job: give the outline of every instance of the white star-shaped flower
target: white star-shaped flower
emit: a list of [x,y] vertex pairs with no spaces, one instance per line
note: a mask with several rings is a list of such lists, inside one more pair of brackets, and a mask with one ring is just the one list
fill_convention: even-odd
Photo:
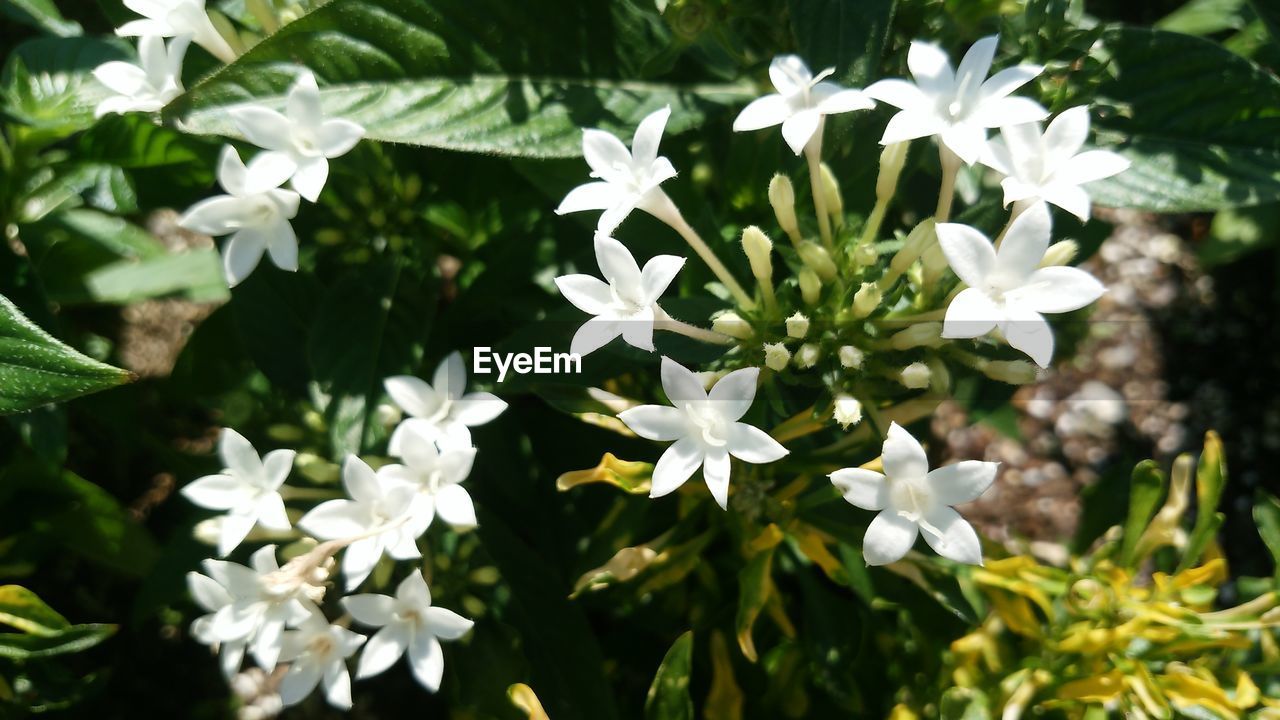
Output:
[[98,66],[93,72],[94,77],[105,86],[117,94],[100,101],[95,110],[95,116],[100,117],[109,113],[148,112],[158,111],[184,91],[181,75],[184,57],[191,38],[185,35],[172,39],[166,48],[164,39],[158,36],[143,36],[138,43],[138,65],[122,61],[110,61]]
[[205,0],[124,0],[124,6],[145,18],[128,22],[115,30],[118,36],[165,37],[192,36],[196,43],[224,62],[232,62],[237,55],[212,23],[205,9]]
[[384,379],[384,387],[394,403],[410,416],[398,425],[390,438],[388,452],[399,457],[401,437],[407,428],[414,427],[427,436],[448,436],[455,445],[472,446],[469,428],[490,422],[506,409],[508,403],[487,392],[464,393],[466,385],[466,373],[461,354],[455,351],[442,360],[435,370],[431,385],[414,376],[395,376]]
[[203,564],[206,574],[226,591],[233,601],[218,608],[200,630],[206,643],[246,643],[257,664],[268,671],[276,666],[281,651],[282,633],[286,627],[293,627],[304,620],[315,608],[314,601],[323,589],[279,577],[280,569],[275,557],[276,545],[266,545],[251,556],[251,568],[227,561],[205,560]]
[[401,436],[398,451],[403,464],[385,466],[379,470],[379,475],[413,488],[415,492],[412,510],[415,526],[421,526],[425,530],[437,515],[455,529],[469,529],[478,525],[472,499],[461,483],[470,475],[476,452],[474,447],[457,445],[456,441],[448,437],[424,432],[420,427],[407,426]]
[[302,701],[319,685],[323,686],[326,700],[333,706],[345,710],[352,707],[351,682],[346,662],[366,640],[364,636],[338,625],[330,625],[323,615],[317,612],[308,616],[296,630],[284,633],[280,661],[289,663],[288,671],[280,681],[279,689],[280,699],[285,706],[292,706]]
[[1047,205],[1038,202],[1024,211],[1011,223],[998,251],[984,235],[969,226],[951,223],[939,223],[936,228],[939,243],[953,271],[968,286],[952,300],[946,311],[942,336],[946,338],[976,338],[998,328],[1011,346],[1025,353],[1042,367],[1047,367],[1053,355],[1054,335],[1041,313],[1060,313],[1079,309],[1097,300],[1106,290],[1101,283],[1079,268],[1061,266],[1039,267],[1050,242],[1051,223]]
[[880,142],[885,145],[936,135],[943,144],[969,165],[982,157],[986,141],[986,129],[1042,120],[1049,114],[1041,105],[1028,98],[1008,96],[1015,90],[1030,81],[1044,69],[1040,66],[1025,64],[1003,70],[987,78],[998,43],[998,35],[978,40],[967,52],[954,73],[947,56],[937,45],[916,41],[910,45],[907,62],[915,83],[900,79],[880,80],[865,89],[866,95],[901,109],[890,121]]
[[912,548],[918,533],[923,532],[926,541],[939,555],[961,563],[982,565],[982,553],[978,537],[971,525],[951,507],[977,499],[994,481],[998,462],[964,461],[930,471],[926,454],[918,441],[896,423],[891,423],[881,456],[884,474],[860,468],[840,469],[829,476],[847,502],[859,508],[880,512],[869,525],[864,537],[863,554],[868,565],[884,565],[898,561]]
[[366,579],[384,553],[397,561],[421,557],[415,541],[425,530],[431,518],[418,513],[414,504],[417,488],[401,482],[383,473],[375,473],[363,460],[349,454],[343,464],[343,485],[350,499],[337,499],[321,503],[299,520],[299,527],[314,537],[323,540],[342,540],[358,538],[345,547],[342,560],[342,568],[348,590],[354,589]]
[[796,155],[800,155],[818,130],[824,116],[872,108],[876,105],[873,100],[860,90],[844,88],[824,79],[834,72],[834,68],[826,68],[815,77],[801,58],[795,55],[779,55],[772,60],[769,70],[770,79],[778,92],[758,98],[743,109],[733,123],[733,131],[752,131],[781,124],[783,137]]
[[1116,175],[1128,169],[1131,162],[1115,152],[1103,150],[1080,151],[1088,137],[1090,122],[1087,106],[1078,106],[1064,111],[1054,118],[1042,132],[1038,122],[1001,127],[1002,138],[992,138],[980,161],[1006,176],[1001,183],[1004,193],[1004,205],[1021,201],[1042,200],[1060,207],[1084,221],[1090,217],[1091,203],[1089,195],[1081,186],[1086,183]]
[[571,353],[584,356],[598,349],[620,335],[630,345],[648,351],[654,351],[653,338],[654,320],[662,313],[656,302],[685,263],[685,258],[671,255],[654,256],[641,270],[631,253],[617,240],[597,233],[594,244],[597,261],[606,282],[589,275],[580,274],[557,277],[555,281],[563,296],[577,308],[594,316],[579,328],[571,343]]
[[216,613],[224,607],[231,605],[235,600],[228,590],[211,577],[194,572],[187,572],[188,590],[195,601],[207,614],[197,618],[191,623],[190,630],[193,638],[202,644],[218,646],[220,666],[224,675],[229,680],[240,670],[248,643],[247,638],[228,641],[218,641],[211,631],[210,626]]
[[440,640],[456,640],[470,631],[475,623],[450,610],[433,606],[430,591],[420,572],[416,570],[398,585],[395,597],[375,594],[354,595],[343,599],[342,604],[357,622],[368,626],[381,628],[365,645],[357,667],[357,679],[375,676],[383,672],[406,654],[414,676],[429,692],[437,692],[442,678],[444,661]]
[[672,492],[684,484],[701,465],[703,477],[713,497],[722,508],[726,508],[731,467],[730,456],[749,463],[769,463],[781,458],[789,452],[765,432],[739,420],[749,409],[755,397],[759,368],[744,368],[725,375],[707,392],[697,375],[666,357],[662,357],[661,378],[664,391],[673,406],[643,405],[623,411],[618,416],[629,428],[645,439],[660,441],[676,441],[662,454],[653,471],[650,497],[660,497]]
[[220,184],[228,194],[206,199],[189,208],[178,222],[184,228],[214,236],[231,235],[223,250],[224,270],[229,285],[234,287],[246,278],[256,268],[264,251],[269,254],[273,263],[282,270],[296,272],[298,268],[298,242],[289,220],[296,216],[300,200],[298,193],[278,187],[289,177],[292,168],[277,155],[263,153],[254,158],[246,167],[233,147],[226,146],[221,155],[218,176]]
[[205,508],[228,512],[219,525],[218,553],[223,558],[239,545],[255,525],[278,531],[288,531],[291,527],[279,489],[291,471],[296,453],[292,450],[274,450],[262,458],[248,441],[234,430],[227,428],[222,431],[219,442],[219,453],[225,467],[221,473],[200,478],[185,486],[181,492],[191,502]]
[[341,156],[351,150],[364,135],[365,129],[357,123],[339,118],[325,119],[321,106],[319,90],[314,74],[305,70],[288,91],[284,114],[257,104],[230,109],[232,120],[247,140],[267,150],[292,167],[291,187],[307,200],[315,202],[326,183],[329,173],[329,159]]
[[671,202],[658,185],[678,174],[668,159],[657,155],[661,138],[670,114],[669,106],[645,116],[637,127],[630,150],[615,136],[602,130],[588,129],[583,131],[583,155],[591,169],[590,176],[600,180],[576,187],[564,198],[555,212],[559,214],[591,210],[604,210],[598,222],[597,232],[609,236],[632,211],[637,208],[653,214],[666,208]]

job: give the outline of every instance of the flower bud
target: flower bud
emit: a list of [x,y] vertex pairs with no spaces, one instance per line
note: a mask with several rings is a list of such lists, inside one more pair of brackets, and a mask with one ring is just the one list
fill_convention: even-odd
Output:
[[803,301],[808,305],[812,306],[818,304],[820,297],[821,285],[821,281],[815,272],[806,267],[801,270],[798,275],[798,281]]
[[317,484],[334,484],[339,480],[341,473],[340,466],[324,458],[310,452],[300,452],[295,458],[294,466],[302,476]]
[[910,141],[888,144],[882,151],[880,158],[880,164],[876,187],[876,196],[878,201],[885,201],[893,195],[907,156]]
[[803,338],[808,333],[810,322],[808,318],[800,312],[797,312],[785,320],[787,336],[794,338]]
[[206,545],[217,547],[221,538],[222,528],[222,524],[225,516],[219,516],[212,518],[208,518],[197,522],[193,529],[193,537],[199,542]]
[[820,163],[821,191],[825,199],[828,213],[837,227],[843,225],[844,209],[843,201],[838,182],[830,169],[825,163]]
[[742,247],[749,261],[754,276],[762,283],[767,283],[771,282],[773,268],[771,258],[772,242],[758,226],[750,226],[743,230],[741,238]]
[[1078,244],[1072,240],[1063,240],[1052,245],[1048,248],[1038,267],[1064,266],[1069,264],[1076,256],[1079,250]]
[[770,369],[776,371],[781,371],[786,368],[792,356],[789,350],[780,342],[776,343],[766,343],[763,345],[765,356],[765,365]]
[[843,393],[836,396],[834,403],[834,419],[844,430],[861,421],[862,417],[862,405],[856,398]]
[[854,316],[859,319],[868,317],[879,305],[882,298],[880,287],[875,283],[863,283],[860,288],[855,294],[852,308]]
[[375,418],[377,423],[381,426],[388,429],[394,426],[400,422],[403,416],[401,409],[395,405],[387,403],[380,403],[375,410]]
[[402,198],[407,202],[411,203],[417,199],[422,189],[422,179],[417,173],[410,173],[404,180],[402,188]]
[[794,362],[796,366],[802,369],[808,369],[813,367],[817,363],[821,356],[821,351],[818,345],[811,343],[805,343],[795,352]]
[[1038,373],[1036,366],[1029,362],[1020,360],[1012,361],[991,361],[985,364],[981,369],[986,376],[994,380],[1014,385],[1020,385],[1029,384],[1036,381]]
[[854,250],[854,259],[857,264],[862,267],[869,267],[874,265],[878,258],[878,251],[872,242],[856,246]]
[[933,219],[929,218],[918,224],[908,235],[902,247],[891,260],[890,269],[896,275],[900,275],[905,272],[926,249],[930,243],[936,244],[935,224]]
[[749,339],[754,333],[753,329],[749,323],[736,313],[729,311],[720,314],[712,319],[712,330],[739,339]]
[[933,356],[927,362],[931,374],[930,383],[930,388],[934,393],[946,394],[951,391],[951,373],[946,363],[941,357]]
[[932,372],[926,364],[922,362],[916,362],[907,366],[901,371],[899,380],[904,387],[911,389],[923,389],[929,386],[932,376]]
[[836,278],[838,270],[828,251],[820,245],[811,241],[805,241],[797,246],[798,254],[806,266],[811,269],[825,282],[831,282]]
[[860,369],[864,361],[865,357],[863,351],[856,347],[850,345],[846,345],[839,348],[838,353],[838,358],[841,365],[846,368],[851,369]]
[[768,190],[768,197],[780,227],[786,232],[793,242],[797,244],[801,241],[801,237],[795,210],[795,197],[794,188],[788,177],[782,174],[776,174],[770,182]]
[[938,322],[924,322],[910,326],[892,336],[890,340],[891,347],[896,350],[905,350],[917,347],[937,347],[943,343],[941,336],[942,324]]
[[921,256],[922,276],[922,284],[928,286],[938,281],[950,266],[940,244],[936,241],[925,249]]

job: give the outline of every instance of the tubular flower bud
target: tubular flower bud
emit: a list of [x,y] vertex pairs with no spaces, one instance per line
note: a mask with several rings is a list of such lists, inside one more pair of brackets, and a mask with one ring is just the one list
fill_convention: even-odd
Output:
[[985,364],[981,369],[984,374],[991,379],[1015,385],[1029,384],[1037,380],[1037,369],[1032,363],[1021,360],[1014,361],[991,361]]
[[754,330],[749,323],[736,313],[729,311],[717,315],[712,321],[712,330],[739,339],[749,339],[754,334]]
[[843,201],[838,182],[830,168],[823,162],[820,166],[821,189],[826,201],[828,213],[837,227],[843,225],[844,209]]
[[858,245],[854,250],[854,260],[859,266],[866,267],[874,265],[878,257],[878,251],[873,244],[868,243]]
[[946,362],[939,357],[935,356],[926,361],[931,373],[930,384],[930,388],[933,392],[945,394],[951,392],[951,374]]
[[803,338],[808,333],[810,322],[808,318],[800,312],[797,312],[785,320],[787,335],[792,338]]
[[1076,256],[1079,250],[1078,244],[1072,240],[1063,240],[1052,245],[1048,248],[1040,263],[1039,267],[1064,266],[1069,264]]
[[921,256],[922,276],[922,283],[927,286],[937,282],[950,267],[947,258],[940,245],[935,242],[928,247]]
[[776,371],[781,371],[785,369],[790,361],[792,356],[791,352],[780,342],[776,343],[765,343],[763,346],[765,354],[765,365],[770,369]]
[[860,319],[868,317],[880,304],[883,295],[877,283],[863,283],[859,290],[855,294],[853,304],[853,313],[856,318]]
[[890,265],[891,272],[896,276],[905,272],[931,244],[936,244],[935,222],[931,217],[917,225],[909,234],[903,246],[892,259]]
[[861,368],[865,358],[863,351],[856,347],[850,345],[846,345],[839,348],[838,353],[838,358],[841,365],[846,368],[851,369],[859,369]]
[[806,267],[799,272],[798,279],[800,289],[803,301],[808,305],[815,305],[819,302],[822,283],[818,275]]
[[883,201],[889,198],[894,194],[896,186],[906,159],[909,146],[909,142],[891,143],[883,148],[880,158],[880,165],[876,188],[877,201]]
[[772,277],[772,262],[771,258],[772,242],[758,226],[750,226],[743,230],[741,238],[742,247],[749,261],[754,276],[761,282],[770,282]]
[[841,427],[846,430],[852,425],[859,423],[862,418],[862,405],[857,399],[847,394],[842,393],[836,396],[834,403],[834,418]]
[[795,244],[799,244],[802,238],[800,233],[795,210],[795,197],[794,188],[788,177],[782,174],[775,174],[769,185],[768,192],[769,201],[774,211],[779,225]]
[[818,345],[811,343],[804,343],[797,351],[794,358],[794,362],[796,366],[802,369],[808,369],[813,367],[817,363],[821,356],[821,351]]
[[900,373],[899,380],[904,387],[911,389],[923,389],[928,387],[932,378],[932,372],[928,366],[922,362],[916,362],[904,367]]
[[831,282],[837,277],[838,270],[828,251],[816,242],[806,241],[797,246],[797,251],[805,265],[816,273],[825,282]]
[[917,347],[936,347],[944,343],[941,336],[942,330],[942,324],[938,322],[925,322],[913,325],[893,335],[890,341],[891,347],[896,350],[905,350]]

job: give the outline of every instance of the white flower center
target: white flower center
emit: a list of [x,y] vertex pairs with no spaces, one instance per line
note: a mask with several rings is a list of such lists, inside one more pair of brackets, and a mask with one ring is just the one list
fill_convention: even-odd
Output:
[[292,128],[292,142],[297,152],[304,156],[311,157],[315,157],[322,154],[317,140],[312,130],[295,122]]
[[275,220],[277,213],[275,205],[264,195],[258,195],[251,199],[246,218],[245,225],[252,226],[261,226],[270,224]]
[[324,634],[318,634],[312,638],[308,644],[308,651],[318,657],[327,657],[334,651],[335,645],[332,638],[326,633]]
[[892,506],[899,515],[918,523],[923,516],[935,506],[935,500],[924,484],[904,479],[891,479],[889,481],[889,499]]
[[686,413],[704,443],[716,447],[724,447],[727,443],[727,437],[730,425],[720,413],[703,403],[688,403],[685,407]]

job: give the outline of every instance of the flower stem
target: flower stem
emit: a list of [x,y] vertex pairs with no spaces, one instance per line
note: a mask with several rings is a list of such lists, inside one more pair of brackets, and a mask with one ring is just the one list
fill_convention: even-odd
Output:
[[732,345],[737,341],[728,335],[691,325],[675,319],[668,315],[665,311],[658,307],[654,317],[655,328],[669,331],[684,335],[693,339],[705,342],[724,345]]
[[940,142],[939,148],[942,173],[941,184],[935,218],[937,222],[948,222],[950,215],[954,195],[956,178],[962,163],[961,159],[952,151]]
[[1030,206],[1029,202],[1019,200],[1014,202],[1009,219],[994,241],[994,247],[998,250],[1003,240],[1009,229],[1018,216]]
[[758,278],[758,284],[761,289],[763,299],[766,310],[770,317],[778,316],[778,306],[775,291],[771,280],[763,278]]
[[892,198],[888,197],[877,200],[864,226],[862,234],[859,239],[858,245],[867,245],[873,243],[877,237],[887,211],[888,204]]
[[818,221],[821,238],[827,251],[834,254],[834,246],[825,193],[823,189],[821,175],[821,149],[823,138],[825,119],[819,121],[818,129],[803,150],[807,161],[811,184],[811,191]]
[[739,305],[745,309],[754,309],[755,303],[711,249],[688,223],[667,194],[663,193],[653,209],[646,208],[656,217],[665,222],[679,234],[701,258],[735,298]]
[[284,500],[322,500],[335,499],[343,497],[342,493],[336,490],[332,490],[323,488],[305,488],[286,485],[282,485],[279,489],[279,493]]

